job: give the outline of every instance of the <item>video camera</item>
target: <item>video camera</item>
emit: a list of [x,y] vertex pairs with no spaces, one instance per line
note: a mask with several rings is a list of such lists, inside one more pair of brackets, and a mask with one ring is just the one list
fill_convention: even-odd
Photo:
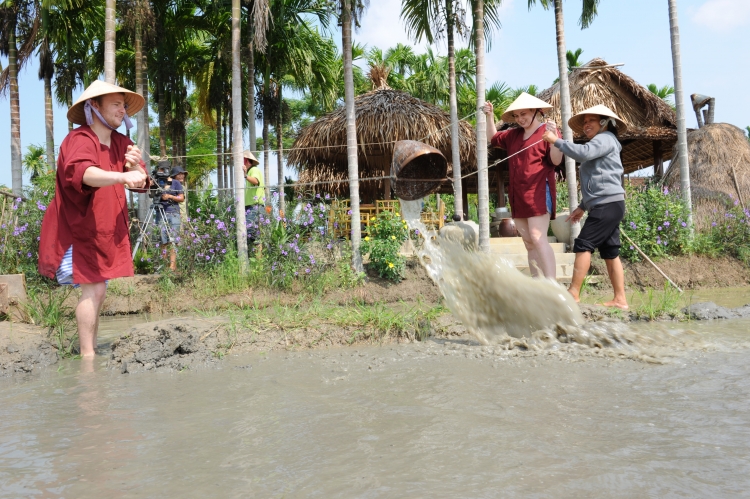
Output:
[[168,187],[168,181],[170,177],[171,165],[169,161],[159,161],[151,173],[152,181],[149,191],[149,195],[153,202],[157,203],[161,201],[161,196]]

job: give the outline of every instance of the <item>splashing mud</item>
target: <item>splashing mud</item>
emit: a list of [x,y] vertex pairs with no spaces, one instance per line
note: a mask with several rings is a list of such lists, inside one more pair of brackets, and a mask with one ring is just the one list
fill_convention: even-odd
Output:
[[669,349],[676,347],[691,348],[702,343],[696,334],[674,334],[642,335],[622,324],[613,322],[585,323],[578,306],[564,288],[553,280],[532,278],[519,272],[513,265],[492,254],[466,250],[466,244],[441,238],[433,239],[420,220],[421,202],[400,200],[402,211],[408,226],[423,235],[424,242],[417,251],[420,261],[439,288],[452,314],[484,345],[492,345],[503,350],[570,353],[584,349],[606,352],[606,356],[619,357],[658,362],[658,358],[668,355]]
[[[477,252],[467,252],[459,243],[443,240],[438,243],[425,236],[424,243],[418,251],[419,258],[430,276],[440,289],[451,312],[484,344],[497,343],[499,337],[506,335],[517,338],[528,336],[536,331],[561,325],[568,326],[580,325],[584,322],[577,305],[567,292],[557,283],[550,280],[534,279],[524,275],[511,265],[492,254]],[[429,233],[420,221],[421,201],[401,201],[402,212],[409,227],[424,235]]]

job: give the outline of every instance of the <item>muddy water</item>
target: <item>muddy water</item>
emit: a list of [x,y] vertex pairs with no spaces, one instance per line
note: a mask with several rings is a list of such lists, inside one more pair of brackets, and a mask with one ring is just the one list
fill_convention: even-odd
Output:
[[[502,351],[470,341],[436,341],[380,348],[354,348],[235,357],[220,364],[220,368],[189,372],[122,375],[73,360],[36,378],[0,380],[0,497],[345,497],[740,497],[750,490],[750,371],[744,344],[750,330],[750,320],[689,325],[705,339],[703,348],[678,351],[662,365],[584,355],[577,357],[545,352]],[[639,333],[680,335],[662,325]]]
[[[499,260],[495,255],[479,252],[466,252],[461,245],[442,241],[437,245],[429,238],[425,238],[418,252],[421,261],[430,276],[440,289],[451,312],[476,337],[484,344],[494,344],[507,335],[514,337],[530,336],[535,331],[561,324],[575,326],[584,323],[577,305],[563,287],[551,280],[531,278],[522,274],[513,265]],[[421,202],[400,200],[403,216],[411,229],[417,229],[421,235],[429,234],[420,220]]]

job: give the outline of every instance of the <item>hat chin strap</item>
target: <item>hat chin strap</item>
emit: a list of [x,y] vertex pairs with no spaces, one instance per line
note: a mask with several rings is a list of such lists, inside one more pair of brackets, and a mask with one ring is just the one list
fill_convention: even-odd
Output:
[[[93,124],[93,118],[92,113],[97,116],[101,123],[111,130],[116,130],[116,128],[112,127],[102,116],[98,110],[91,104],[91,99],[88,99],[84,105],[84,112],[86,120],[86,124],[90,126]],[[132,122],[128,115],[125,111],[123,120],[124,120],[126,128],[129,131],[133,126]]]

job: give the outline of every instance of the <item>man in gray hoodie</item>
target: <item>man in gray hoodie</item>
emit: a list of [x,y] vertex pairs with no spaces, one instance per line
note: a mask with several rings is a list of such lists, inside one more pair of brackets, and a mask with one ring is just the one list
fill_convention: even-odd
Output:
[[624,272],[619,257],[620,245],[620,225],[625,213],[625,192],[622,186],[623,167],[620,158],[621,147],[616,134],[624,132],[627,128],[624,122],[613,112],[604,106],[596,106],[580,113],[570,119],[569,124],[576,133],[585,135],[590,140],[584,144],[577,144],[560,139],[553,133],[546,133],[543,138],[565,154],[580,163],[580,172],[582,201],[566,220],[573,222],[579,221],[587,210],[589,215],[574,245],[576,255],[572,280],[568,291],[578,301],[582,284],[590,266],[592,253],[597,249],[606,263],[608,272],[614,291],[614,298],[603,305],[628,310],[624,287]]

